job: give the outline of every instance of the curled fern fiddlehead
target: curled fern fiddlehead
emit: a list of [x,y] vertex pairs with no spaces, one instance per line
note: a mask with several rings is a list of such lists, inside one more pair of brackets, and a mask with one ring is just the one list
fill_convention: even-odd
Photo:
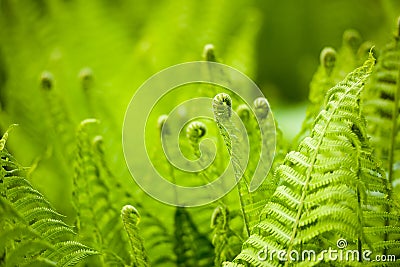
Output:
[[[186,136],[192,148],[193,152],[196,157],[197,158],[201,159],[201,152],[199,148],[199,144],[201,139],[205,136],[207,132],[207,128],[205,124],[199,121],[193,121],[187,126],[186,131]],[[206,183],[210,183],[210,179],[205,171],[201,172],[202,176],[204,176]],[[202,166],[202,162],[198,162],[201,166],[203,170],[205,166]]]
[[216,59],[214,45],[212,44],[206,44],[203,51],[203,59],[207,61],[215,62],[217,61]]
[[88,68],[84,68],[80,71],[79,76],[81,83],[81,85],[84,91],[85,91],[89,90],[92,85],[94,77],[93,78],[93,73],[92,69]]
[[199,139],[203,137],[206,133],[206,127],[203,122],[195,121],[191,123],[190,123],[187,128],[186,131],[186,135],[189,140],[194,143],[198,143]]
[[41,78],[41,85],[42,89],[47,90],[51,90],[53,86],[54,80],[53,75],[49,72],[46,71],[42,73]]
[[[232,113],[232,101],[229,95],[223,93],[217,95],[213,101],[214,116],[232,161],[232,165],[235,173],[235,179],[239,180],[237,185],[239,194],[240,205],[243,215],[246,232],[249,234],[254,225],[259,221],[261,211],[267,201],[277,187],[277,182],[269,175],[255,192],[250,192],[249,187],[250,183],[247,177],[254,174],[254,170],[259,166],[262,168],[269,168],[269,162],[273,161],[270,154],[261,155],[260,159],[256,166],[250,162],[246,169],[243,169],[241,161],[243,156],[243,152],[241,148],[240,139],[241,134],[231,119]],[[250,151],[257,154],[261,153],[260,149],[261,145],[265,147],[273,147],[267,142],[276,142],[267,138],[260,139],[261,130],[267,136],[273,136],[268,133],[275,130],[274,121],[269,117],[270,109],[267,99],[260,97],[254,100],[254,113],[253,115],[251,109],[245,105],[238,106],[238,115],[242,120],[246,129],[248,137],[251,141]],[[256,120],[255,114],[258,118]]]
[[[60,156],[65,160],[70,163],[72,158],[73,152],[73,133],[74,133],[71,119],[64,102],[63,102],[61,98],[56,91],[54,78],[51,72],[44,71],[41,76],[40,85],[43,90],[42,91],[49,112],[48,113],[49,122],[48,129],[54,129],[54,134],[57,141],[54,141],[54,145],[61,143],[62,147],[59,148],[59,151],[64,151]],[[62,142],[57,142],[60,140]]]
[[237,113],[241,120],[246,124],[250,119],[251,115],[251,111],[249,107],[245,104],[240,104],[237,109]]
[[126,231],[128,235],[131,246],[132,263],[131,266],[136,267],[142,267],[149,266],[146,252],[143,245],[143,241],[139,234],[138,225],[140,221],[140,216],[138,211],[133,206],[129,205],[125,205],[121,211],[122,220]]
[[362,38],[360,34],[357,30],[353,29],[348,29],[343,33],[342,44],[337,56],[337,64],[341,72],[340,74],[342,78],[348,73],[358,66],[357,52],[362,42]]
[[361,36],[359,32],[353,29],[347,29],[343,34],[343,44],[344,48],[350,49],[353,54],[357,54],[356,53],[358,49],[361,44],[361,40],[362,40]]
[[213,100],[213,109],[217,116],[216,117],[217,121],[220,120],[227,120],[231,117],[232,107],[232,100],[230,96],[228,94],[224,93],[220,93],[215,96]]
[[255,111],[258,116],[262,119],[264,119],[268,116],[269,112],[269,105],[267,101],[264,97],[260,97],[256,99],[255,98],[254,103]]
[[323,49],[320,55],[320,63],[323,67],[327,76],[330,76],[335,66],[336,60],[337,54],[336,56],[336,51],[331,47],[327,47]]
[[[161,130],[162,130],[168,117],[168,116],[164,114],[160,116],[159,117],[157,121],[157,127],[161,135]],[[168,132],[168,131],[169,130],[165,131]]]

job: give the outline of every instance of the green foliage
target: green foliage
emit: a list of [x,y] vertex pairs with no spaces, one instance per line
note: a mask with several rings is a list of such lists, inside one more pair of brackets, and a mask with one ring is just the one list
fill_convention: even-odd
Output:
[[138,225],[140,221],[140,216],[137,210],[133,206],[127,205],[122,208],[121,214],[125,229],[128,235],[131,246],[132,261],[131,266],[138,267],[149,266],[146,253],[144,248],[142,239],[139,234]]
[[[374,153],[382,162],[383,167],[385,168],[388,185],[388,197],[394,203],[398,203],[398,196],[400,192],[400,174],[397,166],[400,159],[399,147],[398,146],[399,138],[398,129],[399,117],[400,83],[400,66],[399,62],[400,56],[400,21],[398,21],[397,30],[394,40],[387,45],[381,53],[377,65],[369,83],[363,97],[365,108],[364,110],[365,116],[369,122],[367,130],[371,138],[371,142],[374,148]],[[384,253],[398,253],[399,237],[397,229],[393,231],[383,231],[384,236],[379,246],[384,249]],[[399,208],[388,204],[385,210],[386,214],[394,214],[399,215]],[[393,218],[386,217],[385,226],[397,225],[398,217]],[[391,240],[396,240],[396,242],[391,242]]]
[[[145,1],[117,1],[113,4],[106,1],[48,1],[28,2],[3,0],[0,4],[0,82],[0,127],[4,134],[0,141],[0,266],[230,266],[398,266],[400,259],[400,171],[399,121],[400,105],[400,26],[393,39],[382,51],[378,42],[363,41],[360,33],[352,29],[344,32],[340,47],[324,47],[320,54],[320,64],[310,82],[307,112],[300,131],[293,141],[283,138],[289,134],[277,128],[276,139],[261,139],[260,133],[270,133],[278,125],[265,98],[257,98],[248,106],[241,98],[218,86],[197,84],[161,100],[148,119],[146,145],[155,168],[174,184],[196,186],[213,182],[231,161],[238,186],[220,199],[203,207],[169,207],[150,198],[132,180],[125,164],[120,139],[123,115],[134,88],[155,72],[176,63],[200,59],[232,65],[258,81],[270,93],[263,69],[256,69],[265,62],[256,51],[262,49],[260,32],[266,32],[261,12],[269,3],[259,9],[253,1],[159,1],[156,6]],[[214,122],[204,118],[187,121],[176,137],[164,126],[172,107],[200,95],[213,98]],[[212,156],[203,151],[204,139],[214,141],[216,154],[210,166],[195,174],[178,170],[161,151],[161,138],[179,140],[179,152],[202,167]],[[338,240],[347,241],[346,248],[338,251],[371,252],[371,259],[380,255],[393,255],[397,262],[371,262],[354,258],[348,261],[332,260],[323,250],[338,247]],[[282,257],[269,257],[271,251],[316,251],[316,260],[292,261],[290,252]],[[270,170],[260,187],[254,192],[249,191],[250,179],[258,168]],[[245,157],[244,134],[250,142],[248,165],[244,169],[241,162]],[[285,57],[300,48],[275,53],[281,60],[274,68],[286,64]],[[262,145],[271,149],[276,140],[275,155],[260,155]],[[289,67],[282,72],[284,84],[299,73],[290,73]],[[382,1],[392,18],[396,4]],[[21,126],[12,133],[3,130],[16,122]],[[307,59],[299,56],[301,68],[309,69]],[[296,37],[288,42],[281,41],[283,47],[293,47]],[[288,16],[289,26],[295,28],[293,16]],[[238,126],[237,119],[241,120],[246,132]],[[121,10],[132,10],[129,16]]]
[[[278,168],[275,175],[282,181],[271,200],[265,207],[265,217],[255,226],[249,239],[244,243],[242,251],[234,260],[238,263],[249,263],[255,265],[275,265],[280,263],[278,258],[268,258],[262,263],[258,257],[258,253],[266,247],[271,249],[291,251],[310,250],[329,246],[327,240],[334,242],[335,238],[343,237],[347,240],[358,240],[359,246],[365,241],[362,231],[363,223],[363,211],[362,206],[364,202],[365,187],[370,186],[372,192],[379,192],[383,178],[381,173],[376,173],[377,165],[369,157],[367,163],[358,162],[366,139],[363,133],[363,122],[359,115],[360,111],[358,98],[363,85],[369,74],[374,61],[370,58],[363,67],[352,72],[345,80],[334,87],[327,93],[325,109],[321,111],[316,120],[310,136],[305,138],[300,144],[297,150],[288,153],[283,164]],[[371,172],[382,178],[380,182],[375,176],[377,186],[369,185],[374,181],[363,181],[360,174],[362,171],[367,173]],[[285,266],[292,264],[287,254]],[[317,264],[318,260],[312,263]],[[370,152],[367,156],[371,157]]]
[[212,265],[213,261],[214,255],[211,244],[207,237],[204,234],[200,233],[196,225],[188,211],[182,207],[178,207],[175,212],[174,231],[175,239],[174,250],[177,257],[176,266],[208,266]]
[[234,231],[230,227],[230,223],[231,217],[228,208],[224,206],[218,206],[214,211],[211,218],[211,227],[213,231],[212,243],[214,247],[215,258],[214,259],[214,266],[221,266],[224,261],[229,260],[234,258],[237,253],[236,251],[240,250],[241,241],[242,241],[240,237],[236,235]]
[[6,132],[0,142],[1,146],[0,153],[1,160],[0,195],[1,204],[0,209],[1,214],[0,218],[1,240],[0,252],[2,256],[0,260],[0,266],[72,266],[89,256],[99,254],[95,250],[80,243],[74,240],[75,233],[72,227],[65,223],[61,214],[57,213],[49,202],[40,192],[36,190],[26,178],[25,169],[19,165],[13,157],[4,147],[8,136],[8,132]]
[[[247,237],[255,224],[259,221],[260,212],[269,199],[269,198],[275,190],[279,181],[270,176],[268,176],[265,182],[258,188],[256,192],[250,192],[250,182],[248,176],[254,172],[258,164],[265,168],[269,167],[268,163],[274,160],[267,155],[262,155],[259,163],[255,161],[250,161],[248,168],[244,171],[242,160],[247,156],[243,154],[245,150],[241,143],[240,138],[243,133],[239,131],[231,117],[232,109],[232,100],[230,96],[224,93],[220,93],[213,98],[213,108],[218,127],[230,156],[232,157],[232,163],[235,174],[235,178],[238,182],[237,186],[238,190],[241,209]],[[246,133],[249,132],[250,143],[253,144],[252,150],[249,155],[260,153],[259,135],[260,131],[257,120],[250,114],[250,109],[243,104],[238,107],[238,115],[243,119],[246,129]],[[254,100],[254,107],[256,112],[260,119],[260,126],[267,136],[267,131],[272,131],[274,121],[267,118],[270,111],[268,103],[265,98],[258,98]],[[278,144],[275,162],[278,162],[282,153],[282,145]],[[269,149],[273,148],[273,144],[267,144],[273,141],[265,138],[261,141]],[[274,165],[271,172],[274,173]]]
[[101,259],[103,263],[122,266],[129,261],[129,251],[126,245],[127,243],[124,237],[122,222],[121,223],[119,208],[114,205],[114,201],[109,193],[110,189],[109,182],[105,179],[109,174],[107,171],[107,163],[102,160],[101,147],[102,138],[98,135],[92,141],[88,132],[88,125],[99,122],[94,119],[87,119],[82,121],[77,130],[77,138],[76,154],[74,162],[75,172],[73,182],[72,200],[77,215],[75,224],[83,240],[98,250],[103,252]]

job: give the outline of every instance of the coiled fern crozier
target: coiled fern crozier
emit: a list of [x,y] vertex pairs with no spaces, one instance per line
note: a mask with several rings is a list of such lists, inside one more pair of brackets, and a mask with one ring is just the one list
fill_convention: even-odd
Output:
[[[297,150],[288,153],[283,164],[277,169],[276,174],[282,182],[269,202],[264,209],[265,217],[254,227],[251,235],[243,245],[241,253],[235,258],[234,263],[226,263],[226,266],[248,265],[255,266],[311,266],[331,260],[321,251],[335,243],[337,239],[344,238],[349,242],[349,247],[357,250],[360,256],[365,248],[369,248],[375,253],[382,252],[374,250],[374,235],[393,230],[398,231],[398,227],[387,228],[382,224],[385,217],[391,216],[385,212],[385,207],[390,204],[387,198],[387,184],[383,173],[373,157],[366,133],[364,120],[360,115],[360,94],[374,64],[374,58],[369,58],[364,65],[353,72],[328,92],[324,108],[319,114],[310,135],[301,142]],[[294,253],[312,249],[317,252],[315,259],[308,262],[299,260]],[[273,250],[283,250],[288,252],[283,256],[267,254]],[[331,265],[342,266],[343,262],[333,261]],[[353,265],[364,259],[352,259]],[[375,225],[368,225],[373,221]]]
[[56,136],[52,137],[57,139],[53,141],[55,145],[56,144],[61,144],[64,152],[61,156],[63,157],[65,161],[71,161],[71,157],[73,150],[73,124],[64,102],[63,100],[56,90],[55,85],[55,80],[52,73],[44,71],[41,76],[40,85],[42,90],[43,96],[46,106],[46,110],[48,110],[48,127],[54,130],[53,134]]
[[[262,168],[269,168],[273,161],[272,154],[266,154],[260,151],[260,141],[263,146],[273,150],[275,141],[268,138],[256,137],[262,132],[268,137],[273,135],[267,134],[275,129],[274,124],[274,120],[269,116],[270,108],[266,99],[262,97],[255,99],[253,105],[257,116],[260,120],[259,122],[252,116],[249,108],[243,104],[238,107],[238,116],[242,119],[247,132],[249,133],[249,138],[253,145],[249,152],[261,153],[259,161],[250,160],[247,170],[243,169],[244,158],[248,156],[243,151],[247,150],[242,145],[242,132],[238,130],[237,123],[232,118],[232,99],[227,93],[220,93],[215,96],[213,100],[213,105],[214,115],[220,132],[230,156],[237,184],[241,209],[246,233],[248,237],[254,225],[259,221],[260,212],[269,198],[275,190],[279,181],[275,179],[272,175],[267,175],[266,179],[256,191],[250,193],[250,182],[248,178],[248,174],[253,174],[258,164]],[[275,163],[281,159],[282,149],[283,145],[278,142]],[[281,141],[278,133],[278,141]],[[272,171],[275,165],[272,163]]]
[[0,160],[1,164],[0,175],[0,256],[0,266],[71,266],[76,264],[88,256],[98,254],[98,252],[80,243],[75,240],[75,233],[72,227],[63,222],[63,216],[55,211],[51,204],[40,192],[36,190],[26,178],[25,169],[19,165],[11,154],[6,150],[5,145],[8,135],[7,131],[0,141]]
[[129,205],[125,205],[122,209],[121,214],[123,223],[126,231],[128,235],[131,246],[131,252],[132,261],[131,266],[136,267],[145,267],[149,265],[146,252],[143,243],[141,236],[139,234],[138,225],[140,221],[140,216],[137,210],[133,206]]

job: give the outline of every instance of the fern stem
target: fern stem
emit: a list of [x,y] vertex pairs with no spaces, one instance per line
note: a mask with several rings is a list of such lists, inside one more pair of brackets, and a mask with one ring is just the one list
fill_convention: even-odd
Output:
[[237,184],[238,187],[239,195],[241,210],[244,221],[245,228],[247,236],[248,238],[250,235],[250,233],[249,222],[244,209],[245,205],[243,198],[241,194],[242,190],[240,183]]
[[[231,163],[234,171],[234,175],[237,182],[238,193],[240,202],[240,206],[243,217],[246,233],[248,238],[250,235],[250,223],[248,218],[246,212],[245,208],[246,204],[244,200],[243,192],[246,193],[250,202],[249,204],[252,205],[252,198],[250,194],[246,177],[240,165],[240,158],[237,156],[240,155],[240,151],[239,147],[240,142],[236,133],[237,130],[231,119],[232,107],[232,100],[229,95],[224,93],[220,93],[215,96],[213,100],[213,108],[214,116],[216,120],[217,124],[226,146],[229,154],[231,158]],[[246,186],[245,191],[242,186],[243,184]],[[241,181],[242,178],[244,182]]]
[[[361,165],[362,167],[361,160],[360,151],[362,150],[363,146],[361,143],[361,147],[357,147],[357,182],[358,182],[356,187],[357,203],[357,216],[359,225],[364,225],[363,217],[363,211],[361,194],[362,190],[360,187],[361,180],[362,174]],[[358,234],[357,243],[357,248],[359,255],[362,255],[363,251],[362,249],[363,245],[362,240],[362,232]],[[363,116],[360,108],[359,112],[359,116]],[[362,262],[362,257],[359,257],[359,262]],[[364,139],[363,135],[362,137],[358,136],[359,139]],[[353,123],[352,129],[356,126]],[[361,131],[357,130],[356,134],[360,132]],[[357,145],[353,143],[354,147],[355,146]]]

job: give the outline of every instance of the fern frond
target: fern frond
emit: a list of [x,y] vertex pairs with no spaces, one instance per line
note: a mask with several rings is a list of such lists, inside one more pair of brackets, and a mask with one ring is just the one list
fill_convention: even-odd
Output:
[[[256,114],[252,114],[249,107],[243,104],[238,107],[238,115],[242,119],[246,129],[246,135],[249,137],[251,145],[249,153],[252,155],[259,155],[259,159],[251,161],[244,169],[243,158],[248,157],[244,154],[246,150],[242,145],[240,141],[244,133],[240,132],[234,121],[231,117],[232,109],[232,100],[229,95],[222,93],[215,96],[213,102],[214,115],[221,135],[230,156],[234,172],[235,178],[238,182],[238,190],[241,210],[247,235],[259,220],[261,211],[265,204],[276,188],[278,183],[271,174],[269,175],[258,188],[255,192],[250,192],[250,182],[247,177],[256,177],[267,172],[270,167],[274,168],[273,160],[271,151],[275,148],[275,144],[276,140],[275,135],[275,122],[270,114],[270,108],[266,99],[261,97],[254,100],[254,109]],[[275,163],[281,159],[282,151],[282,146],[279,142]]]
[[173,253],[172,235],[164,223],[157,215],[152,213],[152,209],[146,208],[137,200],[128,187],[122,184],[111,169],[110,169],[104,146],[104,141],[102,136],[97,135],[90,141],[89,136],[84,137],[85,150],[90,160],[89,164],[92,166],[89,170],[88,177],[96,177],[93,181],[89,182],[90,184],[92,198],[97,200],[102,199],[100,203],[96,203],[96,213],[103,214],[100,219],[101,233],[103,237],[103,251],[106,263],[109,265],[118,266],[126,264],[130,258],[129,249],[129,241],[126,236],[120,217],[120,206],[134,202],[136,207],[141,210],[142,222],[141,232],[142,236],[151,237],[145,244],[146,249],[154,255],[151,259],[151,263],[155,265],[159,261],[163,262],[166,261],[174,262],[175,260]]
[[233,231],[230,227],[230,218],[228,209],[224,206],[218,206],[214,211],[212,215],[211,222],[211,227],[213,231],[212,243],[214,247],[214,251],[215,255],[214,264],[215,267],[221,266],[223,262],[228,260],[232,260],[235,255],[240,251],[240,241]]
[[[42,263],[42,266],[71,266],[79,262],[88,256],[98,254],[98,252],[71,239],[75,234],[72,228],[62,221],[63,216],[55,211],[47,199],[26,180],[26,176],[24,168],[19,165],[8,151],[3,147],[0,151],[1,174],[0,179],[1,184],[0,191],[0,210],[1,214],[0,218],[0,229],[2,229],[2,245],[0,245],[0,253],[6,257],[1,260],[7,265],[14,266],[18,264],[25,265],[32,265]],[[68,242],[74,242],[76,246],[66,250]],[[1,140],[6,140],[7,134]],[[65,258],[67,260],[64,265]]]
[[12,130],[14,128],[19,125],[15,124],[11,124],[13,125],[10,125],[6,132],[5,132],[0,140],[0,151],[2,151],[5,147],[9,134]]
[[[368,133],[371,137],[371,143],[374,149],[373,152],[375,156],[381,160],[384,168],[387,171],[385,176],[388,184],[388,194],[387,198],[392,202],[398,202],[397,196],[400,191],[400,173],[397,166],[400,161],[400,149],[398,145],[400,140],[400,135],[398,134],[400,113],[399,109],[400,93],[400,35],[396,35],[393,41],[387,45],[380,54],[378,62],[364,93],[363,97],[364,103],[364,107],[363,111],[368,122]],[[391,240],[400,240],[400,233],[385,232],[383,240],[391,244]],[[392,219],[386,218],[384,223],[387,228],[398,224],[399,219]],[[397,209],[392,204],[386,205],[385,212],[400,215]],[[384,254],[392,252],[389,245],[384,247]],[[400,255],[400,251],[394,247],[395,254]],[[400,30],[400,23],[398,27]]]
[[59,242],[54,246],[54,250],[44,253],[49,259],[56,258],[58,259],[57,266],[72,266],[76,264],[86,257],[99,254],[98,252],[76,241],[72,241],[67,241]]
[[[54,129],[54,133],[57,137],[57,141],[60,141],[64,152],[61,156],[67,161],[70,161],[73,154],[73,125],[71,119],[64,102],[55,90],[55,84],[53,74],[47,71],[44,71],[41,76],[41,84],[43,96],[45,100],[49,112],[48,116],[49,120],[49,128]],[[58,143],[54,141],[54,145],[58,145]]]
[[238,189],[241,210],[247,235],[250,235],[250,227],[249,216],[245,209],[246,205],[251,205],[253,201],[250,195],[249,187],[250,183],[245,178],[241,179],[245,171],[242,167],[242,156],[243,152],[240,148],[239,142],[240,134],[238,130],[231,119],[232,107],[232,99],[228,94],[220,93],[215,96],[213,100],[213,109],[215,118],[222,137],[224,141],[229,154],[230,155],[236,181],[238,181],[237,185]]
[[[42,251],[49,250],[53,249],[52,248],[50,244],[43,240],[38,240],[40,239],[34,240],[35,239],[31,240],[26,240],[20,244],[15,248],[12,249],[7,256],[6,265],[7,266],[18,266],[19,263],[28,263],[33,259],[34,259],[40,255]],[[25,259],[28,258],[28,260]]]
[[[267,258],[263,262],[256,256],[264,247],[282,249],[288,251],[321,247],[327,244],[322,240],[343,236],[348,240],[358,240],[363,243],[366,239],[363,233],[362,196],[358,194],[363,182],[359,176],[362,165],[358,160],[358,155],[366,138],[359,133],[363,131],[362,119],[360,119],[359,95],[374,63],[374,59],[368,59],[364,65],[347,76],[345,80],[336,85],[327,94],[325,107],[317,117],[310,137],[301,142],[297,151],[288,153],[283,164],[277,169],[276,174],[282,182],[266,207],[264,212],[265,216],[253,229],[252,234],[244,244],[241,253],[235,258],[234,263],[258,266],[287,266],[295,264],[288,259],[285,263],[280,263],[278,259]],[[327,147],[327,143],[346,142],[346,146]],[[328,192],[332,198],[323,196]]]
[[369,122],[368,127],[368,133],[371,137],[371,142],[374,148],[374,153],[383,163],[386,170],[388,170],[388,182],[396,189],[398,183],[397,180],[400,176],[396,169],[396,163],[400,161],[400,156],[399,149],[397,145],[399,140],[398,130],[400,90],[399,74],[400,72],[400,45],[399,36],[395,36],[397,37],[382,51],[376,68],[371,77],[371,81],[367,84],[364,96],[364,111],[366,118]]
[[345,78],[345,76],[355,68],[361,65],[366,60],[371,49],[368,49],[365,54],[365,46],[369,45],[370,48],[372,46],[367,43],[361,48],[361,36],[355,29],[348,29],[343,34],[342,45],[337,53],[333,47],[327,47],[323,48],[320,54],[320,64],[311,81],[309,95],[309,104],[307,108],[306,115],[302,125],[301,129],[294,139],[294,144],[297,146],[302,139],[309,135],[309,131],[312,129],[314,121],[319,113],[323,108],[323,100],[328,90]]
[[99,122],[95,119],[85,119],[78,127],[76,135],[77,141],[75,159],[75,172],[73,182],[73,203],[77,213],[76,221],[78,233],[85,233],[82,237],[84,241],[101,251],[105,251],[101,257],[101,261],[108,262],[108,256],[118,253],[119,257],[129,263],[129,254],[127,246],[128,242],[123,233],[123,226],[120,220],[120,213],[113,200],[110,195],[110,188],[104,177],[108,177],[111,173],[108,169],[103,157],[103,152],[101,147],[102,137],[96,136],[92,142],[89,125]]
[[131,246],[132,256],[132,261],[131,266],[138,267],[145,266],[149,266],[146,252],[144,248],[142,239],[139,234],[138,225],[140,221],[140,216],[137,210],[133,206],[127,205],[122,208],[121,214],[125,229],[128,235]]
[[[282,163],[287,152],[287,147],[283,139],[281,131],[278,126],[277,123],[270,114],[270,108],[266,98],[260,97],[254,100],[253,105],[255,109],[257,117],[259,118],[259,125],[255,120],[251,120],[252,128],[248,129],[247,132],[253,132],[259,128],[263,134],[264,138],[262,138],[262,147],[270,152],[263,152],[257,151],[260,156],[258,163],[256,160],[256,172],[260,168],[262,173],[267,173],[267,176],[257,190],[251,193],[252,203],[246,206],[245,210],[249,215],[249,221],[250,231],[259,221],[262,216],[262,211],[266,203],[269,201],[279,184],[279,181],[274,174],[279,165]],[[256,144],[255,149],[262,150],[258,142],[253,139],[249,139]],[[275,146],[275,154],[270,153],[273,149]],[[250,172],[252,170],[251,166],[248,166]],[[257,172],[253,175],[259,175]]]

